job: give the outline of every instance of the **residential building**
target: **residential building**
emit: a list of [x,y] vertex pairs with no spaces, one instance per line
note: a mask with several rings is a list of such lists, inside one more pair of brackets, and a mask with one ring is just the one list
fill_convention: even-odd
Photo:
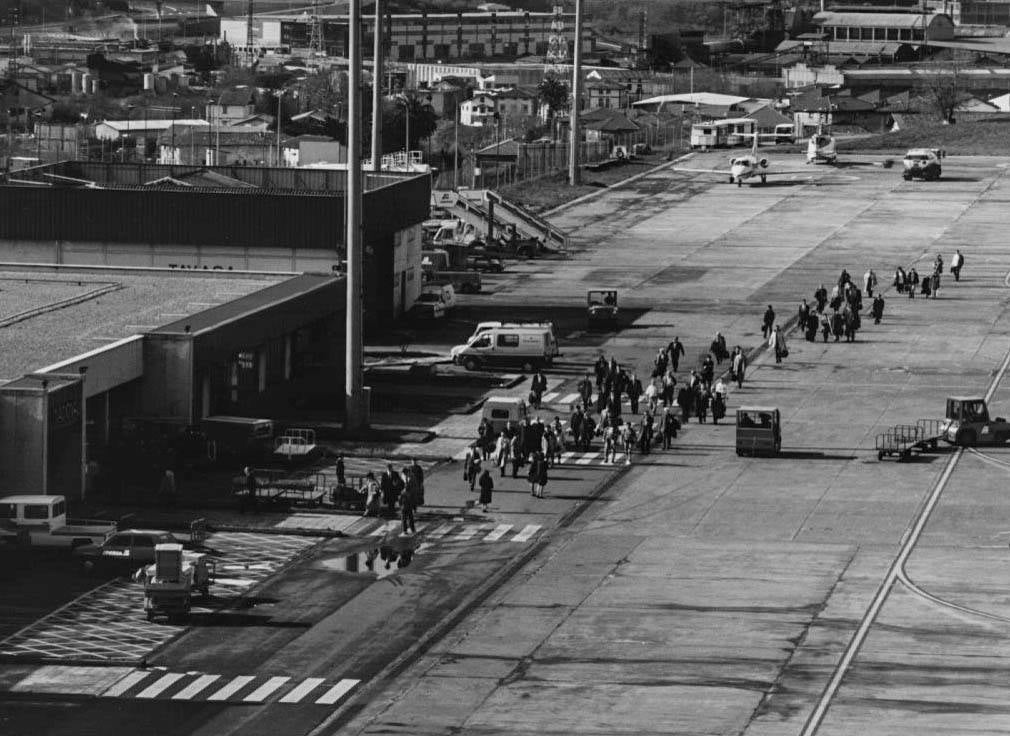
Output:
[[158,135],[157,143],[159,151],[158,162],[164,164],[207,165],[246,165],[253,166],[276,165],[280,158],[275,134],[258,132],[227,126],[204,126],[176,125]]
[[254,89],[249,87],[236,87],[231,89],[223,91],[218,100],[214,103],[208,105],[206,114],[209,120],[213,120],[216,124],[231,125],[249,118],[255,113],[256,97]]
[[530,117],[536,114],[538,106],[537,93],[519,89],[511,89],[496,92],[493,102],[495,109],[498,113],[500,119],[512,119]]
[[593,80],[585,83],[584,87],[586,96],[586,107],[590,110],[603,108],[608,109],[623,109],[629,106],[630,98],[626,84],[619,82],[613,82],[602,80]]
[[291,167],[308,166],[319,164],[347,163],[347,146],[327,136],[311,135],[307,134],[285,139],[282,143],[282,153],[284,164]]
[[478,127],[494,124],[496,112],[496,94],[488,91],[475,91],[473,97],[460,103],[460,124],[465,126]]

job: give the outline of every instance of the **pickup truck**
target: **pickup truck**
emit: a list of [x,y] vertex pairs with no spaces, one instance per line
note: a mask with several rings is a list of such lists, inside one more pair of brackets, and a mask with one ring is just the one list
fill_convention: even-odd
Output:
[[24,494],[0,497],[0,543],[44,547],[64,547],[71,549],[88,544],[102,544],[116,532],[116,523],[112,521],[96,520],[68,520],[66,513],[66,499],[59,495]]

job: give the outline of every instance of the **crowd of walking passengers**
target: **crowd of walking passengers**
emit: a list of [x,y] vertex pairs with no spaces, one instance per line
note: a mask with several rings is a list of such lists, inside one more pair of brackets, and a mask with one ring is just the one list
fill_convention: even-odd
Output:
[[[479,502],[486,512],[495,485],[490,468],[496,467],[502,480],[509,472],[514,480],[524,468],[532,496],[542,498],[549,479],[549,469],[560,462],[563,451],[591,452],[596,438],[601,438],[605,463],[616,463],[619,453],[629,465],[634,452],[645,456],[658,446],[668,450],[680,427],[692,417],[705,424],[710,414],[714,425],[725,416],[729,390],[721,375],[716,378],[716,368],[728,361],[728,378],[742,388],[747,372],[747,359],[740,345],[729,351],[724,336],[717,332],[699,365],[678,388],[677,375],[685,350],[678,336],[656,354],[650,378],[644,385],[636,373],[601,355],[577,386],[579,398],[566,422],[558,416],[546,423],[539,417],[527,417],[519,424],[509,421],[499,434],[485,417],[477,428],[477,437],[463,462],[463,481],[470,491],[480,490]],[[861,291],[844,268],[830,293],[822,283],[813,294],[813,307],[803,298],[798,314],[798,328],[808,341],[815,342],[819,331],[825,343],[830,336],[852,342],[861,326],[860,312],[863,308],[863,294],[872,301],[870,311],[876,325],[882,320],[885,303],[874,270],[865,271]],[[944,260],[937,254],[932,275],[921,280],[913,266],[907,272],[898,266],[893,282],[898,292],[913,298],[917,287],[924,296],[937,296]],[[763,316],[762,333],[778,364],[789,355],[787,344],[771,304]],[[528,405],[539,411],[548,380],[539,370],[531,378]],[[958,249],[951,261],[951,271],[957,281],[965,259]],[[622,418],[622,401],[626,395],[632,417]]]

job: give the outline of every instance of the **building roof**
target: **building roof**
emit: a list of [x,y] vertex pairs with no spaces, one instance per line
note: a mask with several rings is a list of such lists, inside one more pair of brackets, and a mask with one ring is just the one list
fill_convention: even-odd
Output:
[[749,112],[748,116],[756,121],[757,127],[762,128],[772,128],[777,125],[782,124],[793,123],[792,119],[775,110],[771,105],[766,105]]
[[475,152],[477,156],[517,157],[519,149],[519,142],[514,139],[510,139],[495,143],[485,146]]
[[243,106],[255,104],[255,91],[252,87],[238,86],[223,91],[216,104],[224,106]]
[[[0,339],[5,348],[0,353],[0,380],[10,380],[170,322],[206,310],[206,305],[259,291],[276,283],[283,276],[261,275],[218,275],[212,271],[195,273],[179,270],[141,271],[129,269],[74,269],[53,266],[40,273],[11,267],[0,272]],[[4,320],[30,309],[43,310],[34,316],[9,324],[3,324]],[[79,303],[65,303],[79,298]]]
[[232,127],[239,127],[251,124],[254,121],[260,121],[269,124],[273,124],[275,117],[272,115],[264,113],[257,113],[255,114],[234,122],[229,125]]
[[[871,12],[857,13],[826,11],[816,13],[811,20],[815,24],[825,26],[845,26],[856,27],[921,29],[923,24],[923,15],[919,13],[875,13]],[[933,21],[939,14],[927,15],[929,22]]]
[[206,168],[194,170],[164,177],[146,182],[141,186],[148,187],[188,187],[211,188],[240,189],[259,189],[257,186]]
[[157,141],[159,145],[174,145],[178,147],[193,145],[236,146],[265,146],[274,145],[276,139],[274,133],[254,132],[245,129],[226,126],[206,127],[180,126],[176,125],[159,133]]
[[594,130],[605,133],[612,133],[631,132],[639,130],[639,126],[622,114],[616,113],[605,119],[599,120],[592,120],[584,124],[584,127],[589,130]]
[[318,274],[301,274],[250,292],[238,298],[223,302],[218,306],[207,308],[189,316],[146,331],[152,334],[197,334],[215,329],[244,316],[249,316],[270,306],[283,303],[306,293],[330,286],[343,280],[343,277]]
[[633,103],[636,106],[663,104],[669,103],[676,104],[698,104],[718,106],[730,106],[739,104],[752,98],[708,92],[696,92],[664,95],[660,95]]
[[120,133],[124,133],[153,130],[161,130],[176,126],[208,127],[210,123],[204,120],[196,119],[141,119],[137,120],[109,120],[103,121],[97,125],[105,125]]

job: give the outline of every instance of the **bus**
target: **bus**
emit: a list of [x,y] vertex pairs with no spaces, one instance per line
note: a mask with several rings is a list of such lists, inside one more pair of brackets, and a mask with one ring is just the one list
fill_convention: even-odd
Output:
[[749,118],[732,118],[693,124],[691,130],[690,145],[692,149],[704,148],[729,147],[750,144],[752,135],[756,132],[757,122]]

